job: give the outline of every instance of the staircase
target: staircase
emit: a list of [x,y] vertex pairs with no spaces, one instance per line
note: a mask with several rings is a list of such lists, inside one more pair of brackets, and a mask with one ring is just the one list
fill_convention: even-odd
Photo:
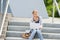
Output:
[[[25,33],[25,31],[30,29],[29,26],[29,21],[28,23],[26,19],[15,18],[13,17],[9,22],[6,34],[6,36],[5,40],[27,40],[29,39],[25,39],[20,36],[22,35],[20,34]],[[44,23],[43,26],[44,26],[42,30],[42,34],[44,38],[44,40],[60,40],[60,24],[54,24]],[[37,39],[33,39],[35,40],[39,40],[39,38],[35,38]]]

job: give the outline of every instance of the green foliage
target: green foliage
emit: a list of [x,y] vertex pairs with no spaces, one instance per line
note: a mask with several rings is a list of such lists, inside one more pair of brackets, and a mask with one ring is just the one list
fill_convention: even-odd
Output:
[[[52,17],[53,7],[53,0],[44,0],[45,5],[49,16]],[[58,11],[55,9],[55,17],[59,17]],[[57,1],[59,5],[60,8],[60,0],[57,0]]]
[[55,13],[55,17],[59,17],[58,11],[56,9]]

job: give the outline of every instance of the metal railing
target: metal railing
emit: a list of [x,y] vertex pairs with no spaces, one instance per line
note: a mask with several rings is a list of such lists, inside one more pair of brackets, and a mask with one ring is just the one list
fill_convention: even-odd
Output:
[[57,1],[55,0],[54,2],[58,11],[60,17],[60,11]]
[[7,0],[6,4],[6,8],[5,9],[3,18],[1,27],[0,32],[0,37],[2,35],[2,31],[3,31],[4,24],[6,17],[8,7],[9,3],[9,0]]
[[60,10],[58,4],[56,0],[53,0],[53,10],[52,19],[52,23],[54,23],[54,19],[55,7],[55,5],[58,11],[60,17]]

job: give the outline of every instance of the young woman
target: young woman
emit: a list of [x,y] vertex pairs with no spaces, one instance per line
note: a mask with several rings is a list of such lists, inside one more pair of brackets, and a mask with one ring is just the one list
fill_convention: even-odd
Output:
[[34,38],[36,31],[40,40],[43,40],[43,36],[42,35],[41,30],[43,26],[42,25],[42,20],[41,15],[39,18],[38,13],[38,11],[37,10],[33,10],[32,15],[33,15],[32,19],[30,23],[30,28],[32,31],[31,36],[30,34],[29,40],[34,40],[32,39]]

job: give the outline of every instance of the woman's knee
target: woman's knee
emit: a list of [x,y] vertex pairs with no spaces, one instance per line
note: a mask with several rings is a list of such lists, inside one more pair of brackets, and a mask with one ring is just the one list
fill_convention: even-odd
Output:
[[37,30],[37,33],[40,34],[41,34],[41,30]]
[[36,30],[33,30],[29,38],[33,38],[36,32]]
[[37,32],[41,32],[42,31],[38,29]]
[[36,30],[34,30],[31,32],[35,34],[36,32]]

